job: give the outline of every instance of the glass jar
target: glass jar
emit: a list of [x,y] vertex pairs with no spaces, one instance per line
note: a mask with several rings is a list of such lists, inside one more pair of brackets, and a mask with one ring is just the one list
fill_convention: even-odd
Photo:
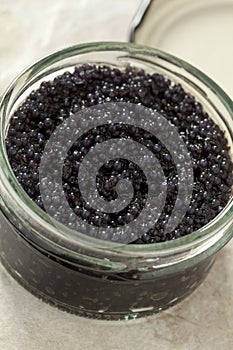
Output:
[[2,97],[0,107],[1,122],[0,169],[1,242],[0,249],[2,263],[14,278],[28,290],[41,299],[69,312],[88,317],[112,320],[136,318],[158,312],[177,303],[193,292],[205,278],[215,259],[216,254],[232,237],[233,214],[232,199],[218,216],[202,229],[178,239],[162,243],[144,245],[140,244],[118,245],[82,234],[60,224],[55,226],[47,214],[32,201],[17,181],[8,161],[5,145],[5,140],[11,116],[29,93],[43,81],[51,79],[65,70],[71,70],[76,66],[84,63],[103,64],[121,68],[126,67],[129,63],[135,67],[142,68],[146,71],[162,73],[173,81],[178,82],[198,100],[213,119],[225,132],[232,153],[233,137],[233,105],[231,100],[215,83],[202,73],[183,61],[158,50],[133,44],[104,42],[78,45],[55,53],[37,62],[23,72],[11,85]]

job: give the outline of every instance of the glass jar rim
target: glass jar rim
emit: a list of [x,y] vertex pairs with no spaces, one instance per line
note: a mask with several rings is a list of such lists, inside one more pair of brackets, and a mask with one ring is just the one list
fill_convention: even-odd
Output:
[[[137,257],[148,258],[154,256],[161,257],[176,253],[178,254],[185,251],[193,251],[193,255],[198,254],[204,250],[210,248],[221,239],[223,246],[233,235],[218,234],[219,228],[225,225],[231,226],[233,223],[233,196],[219,215],[214,218],[211,222],[199,230],[180,238],[165,242],[149,244],[121,244],[102,240],[79,233],[75,230],[77,240],[69,239],[73,230],[61,224],[59,224],[56,228],[47,220],[46,213],[35,204],[29,197],[17,181],[9,163],[4,144],[5,138],[3,125],[6,109],[4,106],[9,100],[10,95],[18,81],[25,75],[30,74],[34,74],[49,65],[58,62],[62,59],[97,51],[119,51],[126,52],[133,56],[139,54],[150,57],[157,57],[184,69],[213,91],[228,111],[233,120],[233,105],[232,101],[220,87],[206,75],[188,63],[172,55],[157,49],[141,45],[124,42],[93,42],[71,46],[51,54],[43,58],[26,68],[11,84],[2,97],[0,103],[0,111],[3,110],[3,115],[1,118],[0,139],[0,186],[9,195],[5,197],[0,192],[1,202],[5,206],[10,206],[10,202],[6,203],[6,198],[9,198],[17,204],[21,210],[19,217],[23,215],[22,220],[26,220],[29,216],[36,224],[50,234],[50,239],[43,236],[39,237],[40,242],[51,245],[51,249],[57,251],[58,247],[56,239],[59,232],[66,232],[68,237],[59,239],[59,249],[66,255],[68,251],[75,255],[78,247],[82,246],[93,251],[106,251],[130,257]],[[37,235],[37,233],[33,231],[31,235],[32,242]],[[62,228],[58,233],[58,226]],[[202,251],[199,249],[202,245]]]

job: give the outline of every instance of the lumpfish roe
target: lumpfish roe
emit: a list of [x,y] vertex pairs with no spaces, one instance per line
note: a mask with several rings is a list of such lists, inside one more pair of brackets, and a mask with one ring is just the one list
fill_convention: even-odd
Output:
[[149,231],[143,232],[141,237],[134,242],[140,244],[162,242],[178,238],[189,234],[201,228],[213,219],[224,207],[227,203],[231,194],[232,178],[232,164],[229,154],[228,143],[224,133],[205,111],[202,105],[179,84],[175,84],[161,74],[150,74],[129,66],[123,69],[119,69],[104,65],[83,65],[75,68],[73,72],[68,71],[52,80],[42,82],[39,88],[31,93],[17,110],[11,118],[6,142],[7,151],[10,163],[17,179],[27,193],[38,206],[44,209],[39,186],[39,170],[40,162],[46,143],[58,125],[71,115],[85,108],[108,102],[124,102],[143,105],[160,113],[175,126],[183,140],[192,159],[194,178],[193,192],[188,210],[179,225],[172,232],[166,233],[165,228],[177,197],[178,187],[177,171],[171,156],[165,146],[155,137],[146,131],[135,127],[122,124],[112,124],[94,128],[77,140],[69,150],[63,169],[63,188],[68,202],[74,213],[91,224],[97,226],[114,227],[128,223],[138,216],[143,207],[147,191],[146,179],[141,169],[131,162],[125,159],[113,160],[101,167],[97,177],[98,191],[103,198],[110,201],[116,198],[115,188],[118,175],[122,174],[133,183],[135,194],[134,203],[120,213],[96,213],[82,198],[78,183],[78,173],[81,162],[87,152],[97,144],[112,138],[131,138],[149,148],[159,161],[167,180],[167,191],[166,202],[159,219]]

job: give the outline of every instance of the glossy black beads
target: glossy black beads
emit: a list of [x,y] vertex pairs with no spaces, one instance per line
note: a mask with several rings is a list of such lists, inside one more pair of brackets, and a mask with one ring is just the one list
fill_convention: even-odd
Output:
[[40,161],[46,142],[55,130],[66,118],[84,108],[108,102],[126,102],[143,105],[157,111],[167,118],[177,129],[183,140],[192,159],[194,175],[194,185],[192,197],[186,215],[173,232],[166,233],[164,229],[177,197],[178,183],[176,167],[166,147],[157,139],[144,130],[128,125],[115,124],[94,128],[75,142],[68,152],[63,169],[63,188],[68,202],[74,213],[92,225],[108,227],[114,227],[127,224],[139,215],[145,204],[147,193],[147,184],[146,179],[141,169],[126,159],[114,159],[100,168],[96,181],[99,193],[105,200],[110,201],[116,198],[117,194],[115,188],[119,178],[127,178],[133,183],[135,193],[133,200],[126,208],[119,213],[102,213],[90,207],[82,198],[79,188],[77,175],[81,162],[89,150],[97,144],[112,138],[131,138],[149,148],[158,159],[167,179],[167,193],[166,204],[158,220],[152,229],[147,232],[142,232],[142,237],[133,243],[152,243],[161,242],[177,238],[189,234],[205,225],[215,217],[226,205],[230,197],[232,182],[232,163],[230,158],[228,145],[224,133],[212,120],[195,97],[186,92],[180,84],[175,84],[161,74],[149,74],[142,70],[135,69],[129,66],[122,70],[105,66],[84,65],[75,68],[74,72],[66,72],[52,80],[43,82],[37,90],[31,92],[11,118],[6,143],[7,152],[11,166],[19,182],[35,203],[43,209],[39,183],[39,171]]

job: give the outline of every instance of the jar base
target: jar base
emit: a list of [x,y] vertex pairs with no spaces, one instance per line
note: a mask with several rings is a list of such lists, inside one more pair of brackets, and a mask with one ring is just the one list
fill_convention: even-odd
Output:
[[[25,289],[39,299],[48,304],[62,311],[82,317],[92,319],[107,321],[124,321],[135,320],[141,318],[150,316],[161,312],[177,304],[182,301],[186,298],[193,293],[193,290],[187,292],[186,295],[183,295],[182,298],[177,298],[173,299],[170,303],[158,308],[149,309],[132,310],[132,312],[120,313],[108,313],[103,311],[99,312],[94,312],[90,310],[86,310],[82,308],[75,308],[68,305],[59,301],[52,297],[46,295],[32,286],[25,280],[22,277],[19,273],[12,268],[2,256],[0,256],[0,261],[7,272]],[[201,285],[204,280],[206,276],[196,285],[196,289]]]

